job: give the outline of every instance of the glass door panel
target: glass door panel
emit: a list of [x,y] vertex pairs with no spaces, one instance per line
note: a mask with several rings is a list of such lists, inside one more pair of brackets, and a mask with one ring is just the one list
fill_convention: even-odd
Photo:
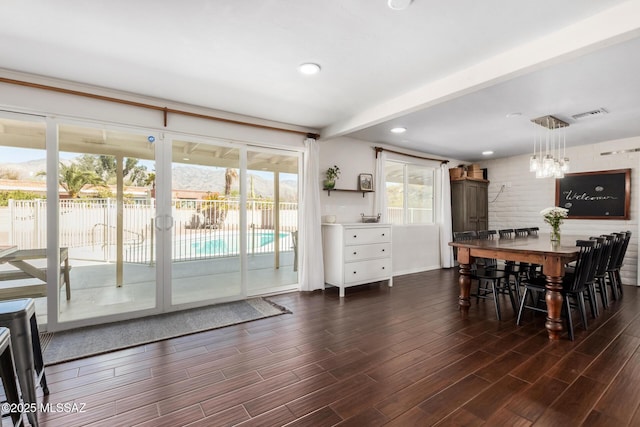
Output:
[[204,301],[227,299],[235,299],[242,294],[239,189],[240,149],[232,147],[178,139],[174,139],[172,143],[171,168],[171,215],[173,219],[173,226],[170,231],[171,251],[171,305],[200,305]]
[[155,172],[155,148],[152,139],[142,134],[66,124],[61,124],[58,129],[59,147],[59,182],[60,186],[59,219],[59,246],[69,251],[71,298],[60,297],[59,322],[66,322],[156,308],[156,239],[154,223],[156,212],[154,193]]
[[298,200],[298,182],[299,156],[295,154],[283,154],[282,152],[249,150],[247,154],[247,171],[246,175],[247,201],[247,295],[254,295],[282,291],[296,288],[298,283],[297,264]]
[[[41,257],[24,261],[39,269],[46,269],[46,234],[47,226],[46,177],[43,173],[46,169],[46,126],[44,119],[16,114],[7,114],[0,117],[0,247],[10,247],[13,253],[6,256],[15,256],[35,249]],[[26,291],[28,287],[45,285],[44,281],[31,276],[19,268],[8,263],[5,256],[4,260],[0,259],[0,299],[19,298],[21,292]],[[46,296],[35,298],[38,323],[43,327],[47,321],[47,307]]]

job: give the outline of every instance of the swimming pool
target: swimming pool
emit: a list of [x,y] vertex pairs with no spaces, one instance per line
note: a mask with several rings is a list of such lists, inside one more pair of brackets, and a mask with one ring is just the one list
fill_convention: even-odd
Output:
[[[196,256],[220,256],[237,255],[239,252],[239,245],[240,237],[238,233],[225,235],[224,237],[215,239],[208,238],[204,240],[191,243],[192,254]],[[247,237],[247,250],[249,253],[262,252],[272,252],[275,239],[275,232],[271,231],[262,231],[258,232],[249,233]],[[286,242],[286,247],[282,240],[291,238],[289,233],[279,233],[280,241],[280,247],[289,250],[290,243]]]

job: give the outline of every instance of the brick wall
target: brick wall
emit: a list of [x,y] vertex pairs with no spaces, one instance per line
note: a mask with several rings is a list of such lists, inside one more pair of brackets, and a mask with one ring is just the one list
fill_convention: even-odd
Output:
[[[482,167],[488,169],[489,189],[489,228],[494,229],[539,226],[542,232],[547,232],[549,227],[543,220],[539,212],[546,207],[555,206],[555,179],[536,179],[534,173],[529,172],[529,155],[480,162]],[[566,220],[561,227],[562,234],[595,235],[606,234],[613,232],[629,230],[633,233],[625,259],[622,275],[624,284],[638,285],[638,207],[640,203],[640,153],[628,153],[602,156],[601,153],[640,147],[640,137],[619,140],[567,149],[567,155],[571,161],[571,172],[583,172],[631,168],[631,193],[630,220]]]

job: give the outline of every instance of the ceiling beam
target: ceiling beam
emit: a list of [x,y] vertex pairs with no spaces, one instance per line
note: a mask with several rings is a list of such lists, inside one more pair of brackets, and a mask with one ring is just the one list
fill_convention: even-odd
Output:
[[351,117],[328,126],[321,131],[322,140],[344,135],[391,120],[398,117],[436,105],[541,69],[545,67],[563,62],[595,51],[602,48],[640,37],[640,1],[628,1],[548,35],[521,45],[436,81],[431,82],[414,90],[388,100],[365,110]]

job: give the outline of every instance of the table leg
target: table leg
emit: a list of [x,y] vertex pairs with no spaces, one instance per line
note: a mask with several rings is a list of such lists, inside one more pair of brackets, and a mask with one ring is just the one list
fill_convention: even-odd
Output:
[[460,264],[459,267],[460,274],[459,279],[460,292],[459,299],[459,308],[461,312],[463,318],[467,318],[469,310],[470,304],[471,271],[471,264]]
[[546,286],[547,291],[545,297],[547,308],[547,318],[545,324],[548,334],[550,340],[559,340],[563,327],[561,316],[561,311],[563,302],[563,298],[560,291],[562,288],[562,276],[546,276],[547,283]]

